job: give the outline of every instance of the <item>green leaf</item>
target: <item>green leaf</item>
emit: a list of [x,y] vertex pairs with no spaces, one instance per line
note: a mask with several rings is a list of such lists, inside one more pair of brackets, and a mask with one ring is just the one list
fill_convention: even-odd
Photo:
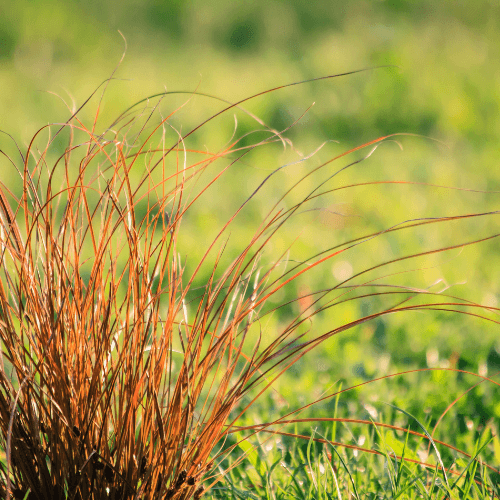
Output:
[[495,460],[496,463],[500,463],[500,441],[496,435],[493,438],[493,448],[494,452]]
[[252,464],[255,469],[261,476],[265,476],[266,472],[266,468],[265,465],[260,458],[257,447],[251,444],[245,437],[242,433],[236,433],[236,436],[239,441],[238,445],[243,451],[248,461]]

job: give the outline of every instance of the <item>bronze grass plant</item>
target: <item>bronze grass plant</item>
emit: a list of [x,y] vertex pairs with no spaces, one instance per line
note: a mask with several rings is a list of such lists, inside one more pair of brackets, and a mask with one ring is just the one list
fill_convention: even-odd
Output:
[[[325,182],[286,209],[283,203],[312,172],[307,173],[273,205],[255,232],[231,261],[221,267],[231,242],[228,234],[237,215],[281,167],[272,172],[229,219],[212,242],[201,242],[204,257],[189,271],[182,250],[182,223],[196,208],[201,196],[241,161],[248,152],[274,142],[290,143],[281,132],[264,127],[268,137],[244,147],[239,137],[216,153],[191,149],[186,144],[193,134],[212,119],[244,103],[230,104],[183,136],[170,124],[177,108],[164,118],[159,110],[168,92],[138,103],[102,132],[97,130],[100,105],[89,128],[80,120],[83,105],[63,124],[43,127],[36,134],[25,153],[18,151],[20,162],[4,153],[4,157],[22,181],[22,191],[17,196],[3,184],[0,191],[1,236],[0,333],[2,342],[0,408],[1,447],[5,450],[0,476],[1,498],[58,499],[198,499],[223,477],[216,466],[238,445],[224,446],[230,433],[245,431],[237,422],[274,381],[309,351],[336,334],[389,313],[420,310],[448,310],[496,321],[491,308],[418,289],[371,287],[373,280],[355,285],[348,281],[307,295],[307,306],[271,337],[262,331],[262,320],[287,304],[275,305],[268,301],[301,277],[367,240],[426,224],[439,224],[488,214],[472,214],[412,221],[329,248],[282,271],[283,253],[270,263],[263,253],[293,215],[332,191]],[[385,295],[396,303],[322,333],[307,330],[314,316],[348,300]],[[312,170],[318,171],[352,153],[367,151],[347,166],[353,165],[370,155],[385,136],[341,154]],[[299,421],[291,412],[276,421],[246,429],[251,432],[283,433],[285,425]],[[402,256],[379,267],[496,237],[495,235]],[[58,158],[54,157],[55,139],[66,133],[70,141]],[[451,489],[450,468],[441,462],[437,468]],[[40,136],[51,132],[45,148],[37,149]],[[173,132],[177,138],[169,146],[167,142]],[[223,167],[214,174],[213,167],[222,163]]]

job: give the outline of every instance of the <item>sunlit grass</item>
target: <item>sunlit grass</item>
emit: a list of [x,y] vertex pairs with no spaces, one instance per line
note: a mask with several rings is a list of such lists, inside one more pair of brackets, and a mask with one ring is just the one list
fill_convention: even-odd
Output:
[[[492,241],[499,235],[477,221],[494,218],[496,212],[486,210],[473,213],[445,205],[446,213],[397,219],[385,204],[372,225],[352,223],[359,209],[336,208],[335,192],[359,188],[360,181],[345,181],[344,174],[370,162],[380,147],[404,138],[403,134],[380,137],[354,148],[327,154],[322,143],[300,155],[283,130],[274,130],[241,107],[251,100],[298,84],[294,83],[256,94],[235,104],[220,101],[221,109],[186,132],[174,122],[184,105],[168,107],[169,92],[139,102],[106,127],[100,127],[99,104],[93,122],[85,123],[75,109],[65,123],[42,128],[26,150],[3,158],[13,174],[23,181],[20,192],[1,191],[2,264],[0,297],[3,364],[1,372],[0,424],[5,455],[1,469],[0,488],[3,495],[78,499],[199,498],[207,491],[216,497],[321,498],[387,494],[412,498],[457,497],[487,498],[495,494],[496,427],[483,421],[480,436],[472,436],[465,450],[457,448],[453,431],[442,441],[395,394],[389,423],[367,403],[368,418],[336,417],[340,396],[355,400],[361,390],[377,392],[379,383],[389,388],[422,372],[439,392],[445,384],[443,371],[480,380],[492,391],[499,385],[487,376],[453,366],[431,366],[436,356],[430,353],[428,367],[381,374],[387,367],[360,366],[346,389],[325,380],[322,388],[290,403],[308,376],[308,387],[316,385],[315,373],[306,373],[305,360],[317,350],[338,366],[364,357],[346,359],[349,349],[336,343],[349,331],[374,324],[383,329],[385,318],[434,314],[463,318],[464,324],[498,325],[498,308],[461,298],[452,288],[411,283],[425,269],[437,266],[443,256],[453,261],[462,250]],[[254,121],[260,135],[241,135],[237,119],[225,144],[205,148],[190,144],[199,132],[236,110]],[[294,160],[269,167],[272,154],[260,165],[258,152],[280,144]],[[412,191],[408,180],[367,180],[362,187],[376,196],[390,184]],[[237,169],[247,161],[264,169],[255,179]],[[334,416],[321,417],[313,412],[323,401],[335,406]],[[383,332],[367,329],[368,341],[373,335],[385,350]],[[240,199],[232,191],[236,181],[247,191]],[[410,392],[406,394],[408,405],[423,403]],[[238,226],[246,218],[254,233]],[[61,148],[59,137],[66,135],[67,145]],[[327,422],[327,432],[314,430]]]

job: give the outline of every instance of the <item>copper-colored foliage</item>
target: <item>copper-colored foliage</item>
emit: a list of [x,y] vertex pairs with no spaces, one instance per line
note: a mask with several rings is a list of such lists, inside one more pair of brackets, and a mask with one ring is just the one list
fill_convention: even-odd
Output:
[[[445,307],[452,310],[465,305],[442,295],[417,304],[399,304],[297,342],[294,333],[300,324],[328,307],[311,298],[289,325],[274,333],[271,341],[261,344],[259,319],[277,306],[264,309],[268,299],[301,276],[359,243],[357,239],[328,249],[280,274],[280,258],[261,265],[262,250],[308,198],[286,210],[274,204],[254,233],[229,263],[220,268],[223,244],[238,210],[223,226],[214,241],[198,242],[204,253],[200,262],[185,264],[181,223],[197,206],[197,201],[247,151],[235,140],[217,152],[189,149],[188,139],[210,119],[167,146],[165,136],[172,116],[129,110],[107,127],[97,131],[98,111],[93,124],[84,124],[76,112],[62,127],[54,126],[45,148],[38,145],[48,126],[39,130],[18,166],[24,185],[19,199],[0,185],[0,336],[4,349],[0,372],[0,439],[8,463],[0,475],[0,492],[20,499],[30,490],[30,499],[98,500],[108,494],[111,499],[199,498],[218,479],[217,468],[207,474],[218,457],[213,451],[228,436],[238,418],[277,377],[309,350],[337,333],[390,312]],[[252,148],[276,141],[289,142],[278,132],[269,130],[269,137]],[[53,139],[67,135],[68,145],[61,155]],[[201,178],[204,183],[198,192],[191,190]],[[382,137],[358,148],[376,145]],[[219,172],[207,168],[222,163]],[[323,166],[353,151],[346,151]],[[242,205],[258,194],[258,188]]]

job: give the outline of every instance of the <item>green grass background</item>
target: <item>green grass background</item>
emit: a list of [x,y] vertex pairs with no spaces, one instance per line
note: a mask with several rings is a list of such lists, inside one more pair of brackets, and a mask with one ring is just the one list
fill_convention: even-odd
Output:
[[[381,65],[397,66],[284,89],[257,99],[244,105],[274,128],[284,129],[315,104],[287,135],[305,155],[329,141],[307,164],[294,167],[263,194],[267,202],[300,174],[343,151],[385,134],[404,132],[428,136],[441,142],[418,137],[399,137],[403,150],[393,143],[381,146],[368,160],[342,174],[337,185],[380,180],[414,181],[489,192],[454,191],[421,185],[383,185],[339,191],[328,197],[330,206],[351,207],[354,222],[331,228],[316,210],[296,217],[273,250],[278,251],[293,239],[299,226],[302,235],[291,258],[301,259],[320,248],[412,218],[483,212],[498,209],[500,182],[500,4],[497,0],[461,1],[252,1],[73,1],[13,2],[2,4],[0,20],[0,127],[23,146],[43,124],[63,121],[69,116],[64,104],[54,93],[80,105],[113,70],[125,49],[121,33],[127,41],[126,56],[105,98],[101,125],[143,97],[166,90],[197,90],[235,101],[262,90],[295,81]],[[442,312],[388,317],[341,334],[298,363],[257,406],[248,422],[268,420],[337,388],[353,385],[381,375],[414,368],[450,366],[494,376],[500,369],[500,341],[497,328],[481,321]],[[340,397],[338,414],[364,419],[369,404],[384,422],[406,425],[409,420],[383,403],[397,404],[431,427],[450,402],[477,381],[472,377],[429,371],[378,382]],[[498,307],[500,273],[497,239],[479,245],[388,268],[386,273],[428,267],[384,281],[439,290],[451,284],[450,293]],[[311,275],[302,285],[311,289],[331,286],[345,267],[355,273],[387,259],[452,243],[467,242],[496,232],[498,216],[493,216],[373,240],[326,266],[326,272]],[[268,172],[290,158],[275,146],[249,156],[248,161],[228,175],[224,200],[213,190],[206,195],[196,216],[188,220],[185,247],[194,261],[197,249]],[[497,386],[482,384],[460,400],[440,425],[436,437],[468,450],[486,423],[497,429],[500,412]],[[312,327],[318,332],[375,310],[381,301],[356,301],[319,316]],[[221,108],[214,100],[195,96],[173,119],[184,132]],[[191,139],[198,147],[220,148],[231,136],[235,120],[230,112]],[[239,219],[232,236],[237,243],[248,237],[264,208],[257,202]],[[300,415],[332,416],[335,400],[329,400]],[[271,318],[265,328],[279,328],[294,311],[287,309]],[[7,161],[3,158],[0,179],[16,190]],[[166,99],[163,106],[170,110],[187,100],[187,94]],[[0,148],[12,154],[14,149],[9,137],[1,135]],[[239,133],[250,129],[250,121],[238,113]],[[82,114],[91,117],[96,107],[91,104]],[[347,443],[358,438],[346,432],[342,435]],[[311,187],[325,176],[311,179]],[[290,289],[290,299],[300,289]],[[311,424],[301,430],[311,434]],[[342,159],[335,170],[348,163]],[[498,461],[492,450],[488,458]]]

